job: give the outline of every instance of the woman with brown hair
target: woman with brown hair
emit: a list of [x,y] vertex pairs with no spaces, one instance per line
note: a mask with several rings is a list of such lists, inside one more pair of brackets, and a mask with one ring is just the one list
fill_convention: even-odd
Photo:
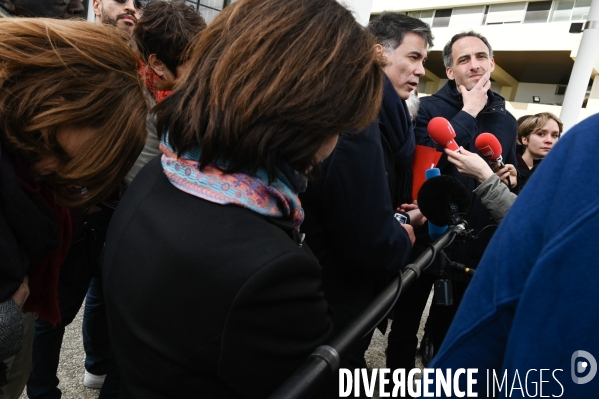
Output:
[[339,133],[364,127],[375,117],[382,99],[382,72],[374,51],[374,41],[336,0],[241,0],[224,9],[200,36],[191,54],[190,69],[173,93],[157,106],[158,128],[162,135],[163,156],[152,161],[134,179],[115,213],[108,233],[103,272],[112,348],[121,372],[121,398],[205,397],[210,398],[239,397],[264,398],[288,377],[317,346],[329,339],[332,327],[320,284],[320,265],[304,244],[299,230],[304,214],[297,195],[306,187],[306,176],[333,150]]
[[[19,306],[25,311],[37,313],[39,319],[56,323],[60,321],[57,292],[60,267],[70,247],[73,228],[69,208],[87,207],[105,198],[114,191],[143,147],[147,109],[134,55],[116,29],[82,22],[16,18],[0,20],[0,146],[0,293],[2,332],[0,336],[1,361],[19,352],[23,328]],[[0,372],[0,380],[6,373]],[[31,294],[27,299],[27,288]]]
[[522,156],[518,155],[518,179],[520,188],[523,188],[525,184],[532,174],[539,163],[548,153],[560,137],[563,130],[563,125],[560,119],[554,114],[548,112],[544,112],[529,116],[518,126],[517,141],[522,144],[524,150]]

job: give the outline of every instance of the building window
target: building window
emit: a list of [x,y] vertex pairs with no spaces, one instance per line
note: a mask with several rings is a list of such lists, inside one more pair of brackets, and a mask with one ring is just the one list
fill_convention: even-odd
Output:
[[526,12],[525,16],[524,23],[547,23],[549,15],[551,9],[552,1],[529,2]]
[[519,3],[496,4],[490,5],[488,11],[486,18],[486,25],[513,23],[521,23],[524,18],[526,6],[527,2],[517,2]]
[[486,6],[473,6],[471,7],[464,7],[454,8],[451,15],[450,27],[457,27],[463,30],[469,27],[473,27],[481,25],[482,23],[485,7]]
[[571,20],[574,21],[585,21],[588,19],[588,15],[590,8],[592,0],[576,0],[573,10]]
[[452,12],[452,9],[445,9],[441,10],[436,10],[435,13],[433,21],[432,27],[448,27],[449,25],[450,20]]
[[575,1],[573,0],[554,0],[554,8],[551,19],[552,22],[566,21],[570,21],[571,16]]
[[433,20],[434,10],[425,10],[423,11],[413,11],[408,13],[408,15],[412,17],[417,18],[428,24],[429,26],[432,25]]
[[553,12],[551,18],[551,22],[568,21],[587,21],[592,0],[555,0]]

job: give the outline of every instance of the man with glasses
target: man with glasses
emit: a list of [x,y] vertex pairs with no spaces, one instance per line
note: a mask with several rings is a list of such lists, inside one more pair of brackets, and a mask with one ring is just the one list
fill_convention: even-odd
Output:
[[140,11],[150,0],[93,0],[93,7],[96,18],[96,23],[100,23],[108,25],[112,25],[131,33],[140,17]]

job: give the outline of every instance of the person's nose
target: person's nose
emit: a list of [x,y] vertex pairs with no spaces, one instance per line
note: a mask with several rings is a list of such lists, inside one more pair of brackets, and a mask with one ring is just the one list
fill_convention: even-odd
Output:
[[82,0],[72,0],[67,10],[69,14],[77,15],[82,14],[86,11],[83,5]]
[[141,15],[140,14],[139,10],[135,7],[134,0],[128,0],[125,4],[125,11],[135,16],[135,18],[139,20]]
[[8,11],[12,13],[16,12],[16,10],[12,1],[13,0],[0,0],[0,5],[1,5]]
[[482,62],[475,57],[472,57],[470,61],[470,69],[473,71],[481,71],[482,69]]
[[418,64],[417,68],[415,69],[414,74],[415,76],[420,77],[424,76],[426,71],[425,70],[424,65],[422,61],[421,60]]
[[136,9],[134,4],[134,0],[128,0],[125,4],[125,10],[127,10],[135,14],[137,14],[137,9]]

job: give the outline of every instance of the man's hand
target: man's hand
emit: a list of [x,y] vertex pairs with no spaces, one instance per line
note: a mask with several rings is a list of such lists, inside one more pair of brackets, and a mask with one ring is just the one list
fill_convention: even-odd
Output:
[[487,102],[488,97],[487,93],[491,86],[490,77],[490,72],[486,72],[471,90],[467,90],[465,86],[461,85],[457,88],[462,95],[464,105],[462,109],[464,111],[476,118],[479,112],[483,110]]
[[420,211],[416,201],[412,202],[414,203],[408,204],[402,204],[395,210],[398,212],[402,212],[408,214],[410,218],[410,225],[414,227],[414,228],[419,227],[425,223],[427,219]]
[[477,154],[467,151],[461,146],[458,151],[454,151],[447,149],[445,149],[449,162],[455,165],[458,171],[465,176],[475,178],[481,183],[488,179],[493,173],[493,171],[486,161]]
[[517,171],[514,165],[506,164],[504,168],[499,168],[499,165],[496,166],[496,173],[500,178],[508,187],[513,188],[517,186]]
[[18,289],[13,295],[12,297],[13,299],[22,310],[24,308],[23,307],[30,293],[30,292],[28,284],[28,276],[25,276],[25,277],[22,283]]
[[401,225],[407,232],[411,241],[412,245],[415,243],[415,236],[413,227],[409,224],[401,224]]

